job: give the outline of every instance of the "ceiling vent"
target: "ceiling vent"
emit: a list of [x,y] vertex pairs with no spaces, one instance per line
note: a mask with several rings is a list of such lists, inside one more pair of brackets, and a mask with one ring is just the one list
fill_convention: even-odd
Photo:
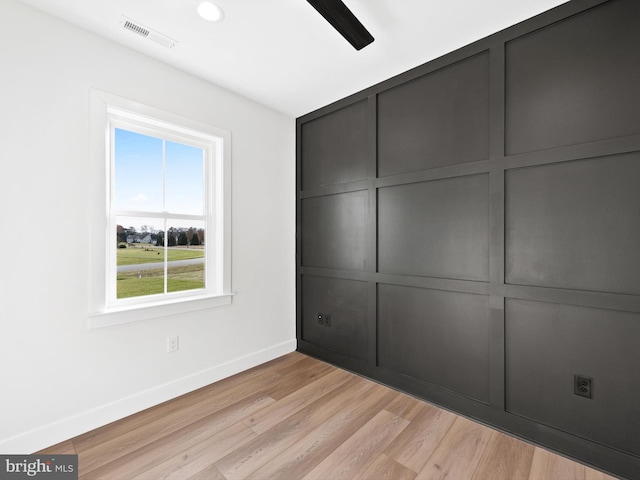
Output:
[[178,42],[165,35],[144,26],[122,15],[121,23],[123,28],[158,44],[170,49],[174,47]]

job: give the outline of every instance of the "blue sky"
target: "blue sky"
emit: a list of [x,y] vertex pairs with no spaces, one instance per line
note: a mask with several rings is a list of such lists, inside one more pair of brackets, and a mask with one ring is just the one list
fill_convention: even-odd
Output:
[[163,140],[153,137],[121,129],[115,129],[115,208],[119,210],[127,210],[157,212],[167,211],[173,213],[201,215],[203,211],[204,162],[202,149],[174,142],[165,141],[166,178],[165,182],[166,190],[164,196],[165,208],[163,208]]

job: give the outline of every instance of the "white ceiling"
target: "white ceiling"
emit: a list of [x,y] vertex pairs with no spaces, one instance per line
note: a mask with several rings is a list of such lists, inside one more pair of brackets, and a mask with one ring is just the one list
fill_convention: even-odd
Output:
[[[208,23],[195,14],[199,0],[19,0],[25,3],[230,90],[294,117],[299,116],[382,81],[563,3],[567,0],[344,0],[345,3],[374,36],[376,41],[358,52],[345,40],[304,0],[216,0],[226,15],[222,23]],[[123,29],[121,25],[122,15],[178,41],[174,48],[168,49]]]

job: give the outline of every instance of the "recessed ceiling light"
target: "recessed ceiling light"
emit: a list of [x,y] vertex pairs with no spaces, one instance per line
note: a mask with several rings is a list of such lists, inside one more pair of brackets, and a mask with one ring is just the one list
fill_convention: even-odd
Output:
[[198,14],[204,19],[211,22],[218,22],[222,20],[224,16],[222,9],[217,5],[209,1],[203,1],[198,5],[197,10]]

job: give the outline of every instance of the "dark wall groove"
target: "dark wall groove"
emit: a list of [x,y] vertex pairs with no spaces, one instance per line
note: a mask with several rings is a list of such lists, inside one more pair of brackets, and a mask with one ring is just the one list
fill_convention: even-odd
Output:
[[[297,119],[297,333],[299,350],[375,379],[620,476],[640,480],[639,422],[640,388],[633,379],[640,361],[640,140],[640,28],[640,3],[636,0],[575,0]],[[592,377],[593,398],[573,395],[573,375]]]

